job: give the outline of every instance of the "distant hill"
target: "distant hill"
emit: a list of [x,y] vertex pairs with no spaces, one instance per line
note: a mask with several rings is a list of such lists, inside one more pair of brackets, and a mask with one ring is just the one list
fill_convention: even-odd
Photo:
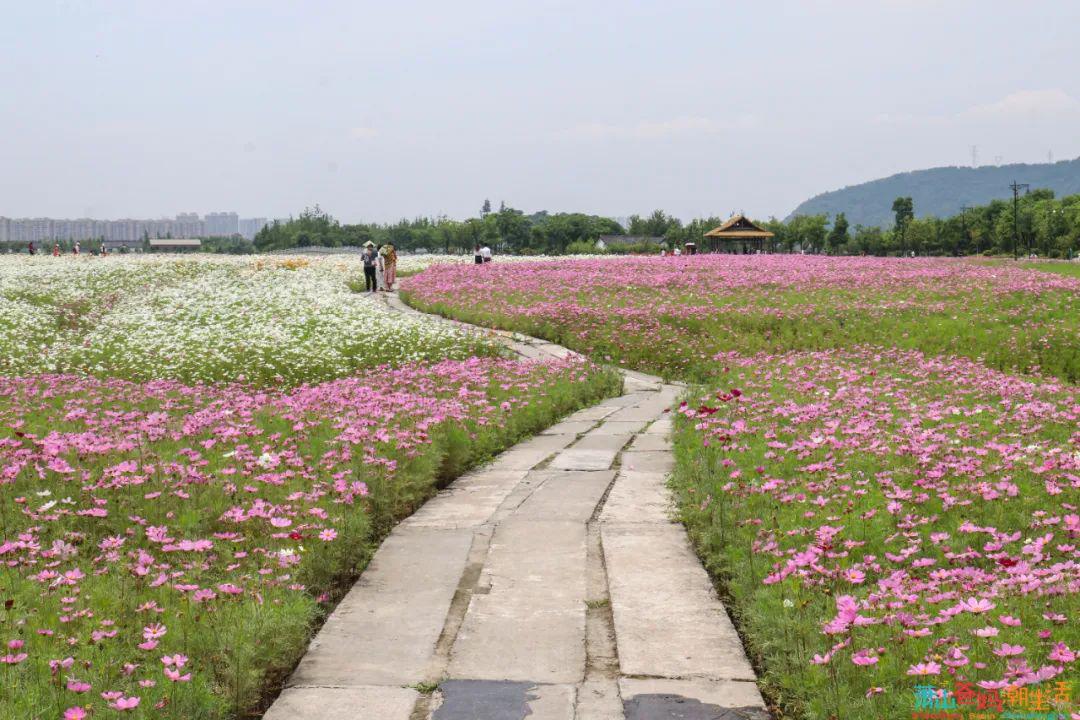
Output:
[[892,202],[898,196],[912,196],[917,216],[948,217],[959,213],[962,206],[984,205],[995,199],[1011,198],[1009,186],[1013,181],[1029,184],[1031,189],[1051,188],[1058,197],[1080,193],[1080,158],[1072,160],[1038,164],[1020,164],[978,167],[942,167],[904,173],[820,194],[801,203],[791,214],[827,214],[831,217],[842,211],[852,225],[889,226],[893,224]]

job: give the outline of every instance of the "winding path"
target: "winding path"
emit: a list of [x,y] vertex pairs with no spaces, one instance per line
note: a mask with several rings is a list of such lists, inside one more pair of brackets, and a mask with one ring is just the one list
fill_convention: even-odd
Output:
[[[680,525],[672,521],[666,479],[673,466],[670,407],[683,388],[650,376],[625,370],[624,394],[583,410],[499,455],[494,461],[458,479],[391,531],[360,578],[319,632],[264,720],[522,720],[727,720],[768,718],[741,643]],[[567,348],[513,333],[490,331],[510,349],[525,358],[571,355]],[[391,294],[385,301],[400,313],[418,313]]]

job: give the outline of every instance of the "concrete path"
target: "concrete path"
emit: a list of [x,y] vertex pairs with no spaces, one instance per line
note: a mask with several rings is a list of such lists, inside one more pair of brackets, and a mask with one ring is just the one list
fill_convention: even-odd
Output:
[[[579,412],[501,454],[493,462],[456,480],[393,530],[359,580],[328,619],[265,718],[269,720],[725,720],[768,718],[738,637],[679,524],[672,522],[666,479],[673,466],[669,409],[683,388],[640,373],[625,371],[624,394]],[[568,355],[566,348],[516,334],[491,331],[522,358]],[[417,312],[388,295],[389,306],[403,313]]]

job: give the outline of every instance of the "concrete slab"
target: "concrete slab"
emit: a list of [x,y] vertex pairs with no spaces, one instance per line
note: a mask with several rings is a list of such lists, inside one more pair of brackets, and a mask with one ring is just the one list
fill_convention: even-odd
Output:
[[589,520],[615,475],[613,470],[588,472],[578,471],[532,471],[529,479],[541,479],[542,483],[514,513],[514,517],[545,520],[570,520],[584,523]]
[[511,451],[534,450],[543,450],[549,452],[554,452],[566,447],[577,440],[578,433],[566,433],[558,435],[552,434],[538,435],[514,445]]
[[606,679],[590,680],[583,683],[577,690],[577,699],[574,718],[578,720],[624,720],[623,703],[620,697],[618,684],[615,679]]
[[676,678],[695,677],[718,679],[754,680],[755,676],[746,658],[740,641],[717,596],[705,571],[694,554],[681,526],[672,524],[611,524],[600,525],[621,669],[624,675]]
[[642,433],[637,435],[628,449],[631,452],[640,452],[669,451],[671,446],[669,439],[663,435]]
[[[490,470],[528,470],[548,459],[558,448],[551,449],[540,447],[523,447],[519,445],[498,455],[485,469]],[[569,438],[567,444],[577,436],[557,435],[543,436],[544,437]]]
[[650,422],[659,419],[670,406],[670,402],[659,398],[660,393],[655,393],[650,400],[621,409],[607,418],[610,421],[645,421]]
[[551,426],[540,433],[541,435],[556,434],[572,434],[576,435],[587,432],[595,427],[597,421],[589,420],[582,420],[576,421],[566,420]]
[[641,392],[630,392],[617,397],[606,399],[600,402],[602,406],[609,407],[622,408],[634,406],[651,398],[655,398],[658,394],[653,392],[643,391]]
[[[619,451],[632,439],[632,433],[624,433],[620,434],[608,433],[607,434],[591,432],[582,437],[571,445],[570,449],[576,450],[580,449],[591,450]],[[604,422],[601,427],[610,423]]]
[[453,679],[514,680],[542,683],[576,683],[583,679],[585,660],[585,527],[581,522],[542,521],[508,518],[496,528],[479,584],[480,589],[472,598],[463,623],[451,652],[448,674]]
[[365,686],[345,688],[325,687],[286,688],[263,716],[264,720],[356,720],[360,718],[377,718],[381,720],[409,720],[419,693],[412,688]]
[[601,512],[600,519],[601,523],[669,523],[672,510],[672,498],[666,484],[667,474],[659,472],[640,472],[621,469]]
[[473,532],[465,530],[400,529],[394,531],[383,543],[358,581],[331,614],[312,642],[287,684],[291,686],[324,686],[357,687],[367,685],[406,685],[423,680],[450,605],[465,566]]
[[420,509],[400,524],[404,528],[418,527],[439,528],[460,528],[473,527],[486,523],[508,496],[527,475],[527,470],[497,470],[485,469],[459,478],[426,503]]
[[442,683],[434,696],[429,720],[503,720],[528,718],[532,720],[573,720],[575,688],[568,685],[540,685],[528,682],[477,680],[449,680]]
[[649,425],[645,432],[647,434],[653,435],[653,434],[665,436],[666,437],[671,435],[673,428],[673,419],[670,413],[663,415],[657,420]]
[[671,473],[674,468],[674,454],[666,449],[661,451],[637,452],[629,451],[622,454],[621,461],[622,468],[642,472],[654,472]]
[[643,421],[605,421],[594,429],[590,431],[589,435],[631,435],[642,431],[647,424]]
[[610,468],[619,450],[567,449],[557,454],[549,467],[553,469],[566,470],[605,470]]
[[599,404],[575,412],[564,419],[564,422],[583,421],[597,421],[602,419],[615,412],[618,408],[614,406],[610,406]]
[[671,718],[702,720],[768,720],[769,716],[755,683],[742,681],[713,681],[697,679],[686,680],[621,678],[619,682],[620,691],[624,704],[626,720],[659,720]]
[[550,357],[560,358],[573,357],[579,354],[561,346],[549,343],[542,343],[536,347]]

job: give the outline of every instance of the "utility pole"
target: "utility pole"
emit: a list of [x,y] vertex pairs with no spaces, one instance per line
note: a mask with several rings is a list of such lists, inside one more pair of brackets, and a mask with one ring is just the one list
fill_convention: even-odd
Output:
[[1014,181],[1009,187],[1012,189],[1014,202],[1014,213],[1013,222],[1014,226],[1013,239],[1014,260],[1018,259],[1018,205],[1019,189],[1029,189],[1029,184],[1021,184]]
[[[971,238],[968,233],[966,225],[966,215],[967,211],[973,209],[969,206],[965,205],[961,207],[962,235],[966,242],[970,245]],[[976,244],[976,255],[980,254],[978,247]]]

